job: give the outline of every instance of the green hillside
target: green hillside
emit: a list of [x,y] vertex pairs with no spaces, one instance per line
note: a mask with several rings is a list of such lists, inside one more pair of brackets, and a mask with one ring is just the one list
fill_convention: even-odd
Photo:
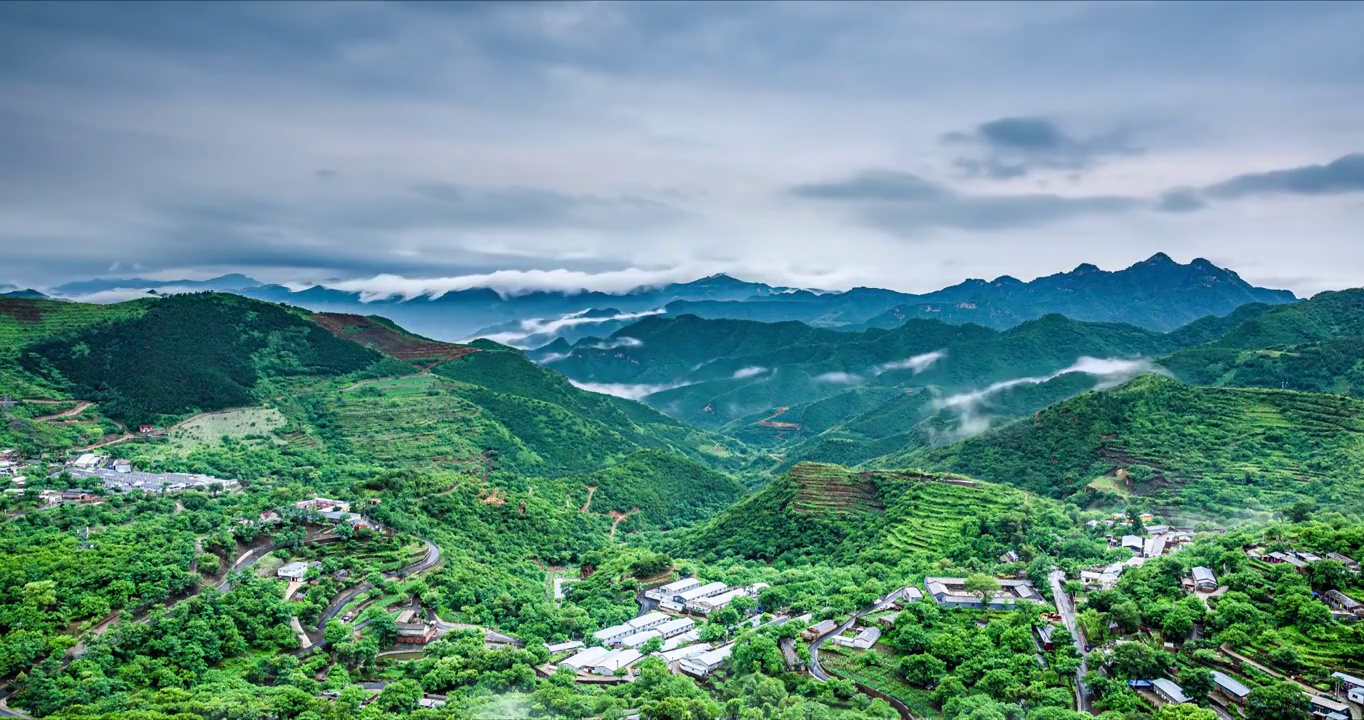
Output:
[[687,539],[687,549],[701,556],[721,558],[733,555],[765,561],[830,563],[848,561],[872,547],[891,554],[940,553],[959,540],[964,523],[979,516],[1011,511],[1028,512],[1031,504],[1041,502],[1011,488],[973,481],[962,477],[907,470],[857,471],[831,464],[802,463],[707,523]]
[[1127,469],[1132,492],[1161,507],[1217,514],[1276,509],[1306,496],[1344,512],[1364,512],[1360,492],[1364,470],[1364,403],[1340,396],[1277,390],[1206,388],[1149,375],[1116,390],[1083,394],[1045,409],[1033,417],[945,447],[912,450],[875,461],[887,468],[907,463],[966,474],[1061,498],[1080,494],[1092,480]]
[[1234,314],[1242,319],[1212,341],[1171,354],[1161,362],[1183,380],[1199,384],[1239,387],[1262,387],[1336,393],[1364,398],[1364,289],[1325,293],[1295,304]]
[[130,424],[153,422],[166,417],[254,403],[257,383],[265,378],[295,376],[335,376],[354,372],[379,361],[380,353],[336,337],[291,309],[233,295],[193,294],[161,298],[137,316],[127,316],[32,344],[19,360],[25,370],[68,388],[77,397],[99,400],[106,414]]
[[632,522],[641,522],[648,526],[668,528],[686,524],[713,514],[729,506],[745,493],[744,487],[732,478],[667,451],[645,450],[633,454],[610,466],[593,472],[563,479],[571,496],[595,513],[612,512],[639,516]]

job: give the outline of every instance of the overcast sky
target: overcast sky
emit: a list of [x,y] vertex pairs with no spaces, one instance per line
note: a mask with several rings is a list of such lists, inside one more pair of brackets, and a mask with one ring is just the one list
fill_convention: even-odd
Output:
[[1200,256],[1237,270],[1248,280],[1305,294],[1364,283],[1364,3],[1080,3],[1048,4],[511,3],[0,4],[0,283],[43,286],[88,276],[201,277],[234,270],[272,281],[342,280],[371,289],[499,271],[502,284],[617,288],[723,272],[774,283],[839,288],[861,284],[924,292],[969,277],[1036,277],[1090,262],[1115,270],[1163,250],[1183,263]]

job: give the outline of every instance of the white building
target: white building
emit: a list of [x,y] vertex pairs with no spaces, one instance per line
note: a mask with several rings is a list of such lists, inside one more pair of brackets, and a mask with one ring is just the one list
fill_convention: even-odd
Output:
[[710,644],[695,644],[663,651],[654,655],[660,657],[670,664],[676,662],[708,652],[713,648]]
[[576,672],[580,672],[590,667],[595,663],[613,652],[610,648],[600,647],[591,647],[583,650],[570,657],[559,662],[559,667],[567,667]]
[[662,639],[662,635],[655,629],[650,629],[626,637],[619,641],[620,646],[627,648],[638,648],[642,646],[651,639],[656,638]]
[[679,666],[681,671],[696,677],[705,677],[725,663],[732,652],[733,643],[704,653],[686,658],[680,661]]
[[681,592],[674,593],[670,599],[673,603],[685,606],[694,601],[701,598],[709,597],[720,594],[726,591],[728,587],[725,583],[719,582],[713,582],[686,590]]
[[549,653],[554,654],[582,648],[584,644],[580,641],[570,641],[561,643],[547,645],[546,648]]
[[1197,566],[1192,569],[1192,573],[1195,589],[1206,592],[1211,592],[1217,589],[1217,583],[1214,575],[1211,569],[1203,566]]
[[662,612],[651,612],[640,616],[626,622],[625,624],[638,631],[657,627],[674,619]]
[[647,590],[644,594],[646,598],[660,601],[671,598],[677,594],[700,586],[701,582],[695,578],[684,578],[653,589]]
[[1142,556],[1146,558],[1153,558],[1161,556],[1165,551],[1167,543],[1166,537],[1162,536],[1149,537],[1144,540],[1143,547]]
[[868,627],[863,629],[853,637],[848,637],[841,635],[830,638],[830,642],[838,645],[855,649],[869,649],[878,642],[881,635],[881,630],[876,627]]
[[1156,694],[1169,703],[1181,704],[1191,702],[1180,686],[1168,679],[1162,678],[1158,678],[1150,681]]
[[629,667],[644,657],[638,650],[631,648],[624,648],[612,652],[592,663],[590,670],[593,674],[604,676],[613,676],[618,671]]
[[708,614],[729,605],[736,598],[749,596],[748,590],[744,588],[738,588],[713,596],[700,598],[687,604],[687,610],[701,614]]
[[654,628],[663,638],[668,639],[682,634],[692,629],[695,625],[695,621],[690,618],[679,618],[670,620]]
[[287,564],[277,570],[276,574],[278,578],[290,580],[301,580],[306,575],[309,565],[305,562],[299,561]]
[[606,628],[593,633],[593,637],[599,641],[606,644],[611,644],[637,632],[636,628],[634,628],[627,624],[623,624]]

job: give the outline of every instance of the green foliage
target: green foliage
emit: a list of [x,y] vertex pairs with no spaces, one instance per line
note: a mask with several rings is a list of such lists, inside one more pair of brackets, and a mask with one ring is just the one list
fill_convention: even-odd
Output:
[[1143,377],[1120,389],[1082,395],[1044,410],[1035,417],[953,445],[880,460],[887,465],[907,463],[958,472],[1063,498],[1078,492],[1095,477],[1112,474],[1118,468],[1145,465],[1155,469],[1151,481],[1139,488],[1156,502],[1225,513],[1274,507],[1285,497],[1312,496],[1343,511],[1361,511],[1359,478],[1364,475],[1364,404],[1343,397],[1280,391],[1201,388],[1158,377]]
[[253,404],[255,387],[262,378],[297,375],[340,375],[358,370],[380,359],[379,353],[336,337],[286,308],[230,295],[196,294],[162,298],[140,315],[83,329],[69,336],[46,340],[30,347],[20,360],[29,372],[69,384],[76,395],[100,400],[106,414],[130,424],[154,422],[162,417]]

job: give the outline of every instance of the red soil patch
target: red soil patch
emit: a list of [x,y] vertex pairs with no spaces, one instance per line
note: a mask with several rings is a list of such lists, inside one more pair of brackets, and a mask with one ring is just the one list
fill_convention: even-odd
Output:
[[310,318],[337,337],[355,342],[401,360],[431,360],[433,365],[477,351],[476,348],[432,340],[396,331],[365,316],[350,314],[328,313],[317,313]]
[[784,406],[776,408],[774,414],[763,420],[757,422],[756,424],[761,426],[784,429],[800,430],[801,424],[795,423],[776,421],[775,419],[789,410],[789,407]]

